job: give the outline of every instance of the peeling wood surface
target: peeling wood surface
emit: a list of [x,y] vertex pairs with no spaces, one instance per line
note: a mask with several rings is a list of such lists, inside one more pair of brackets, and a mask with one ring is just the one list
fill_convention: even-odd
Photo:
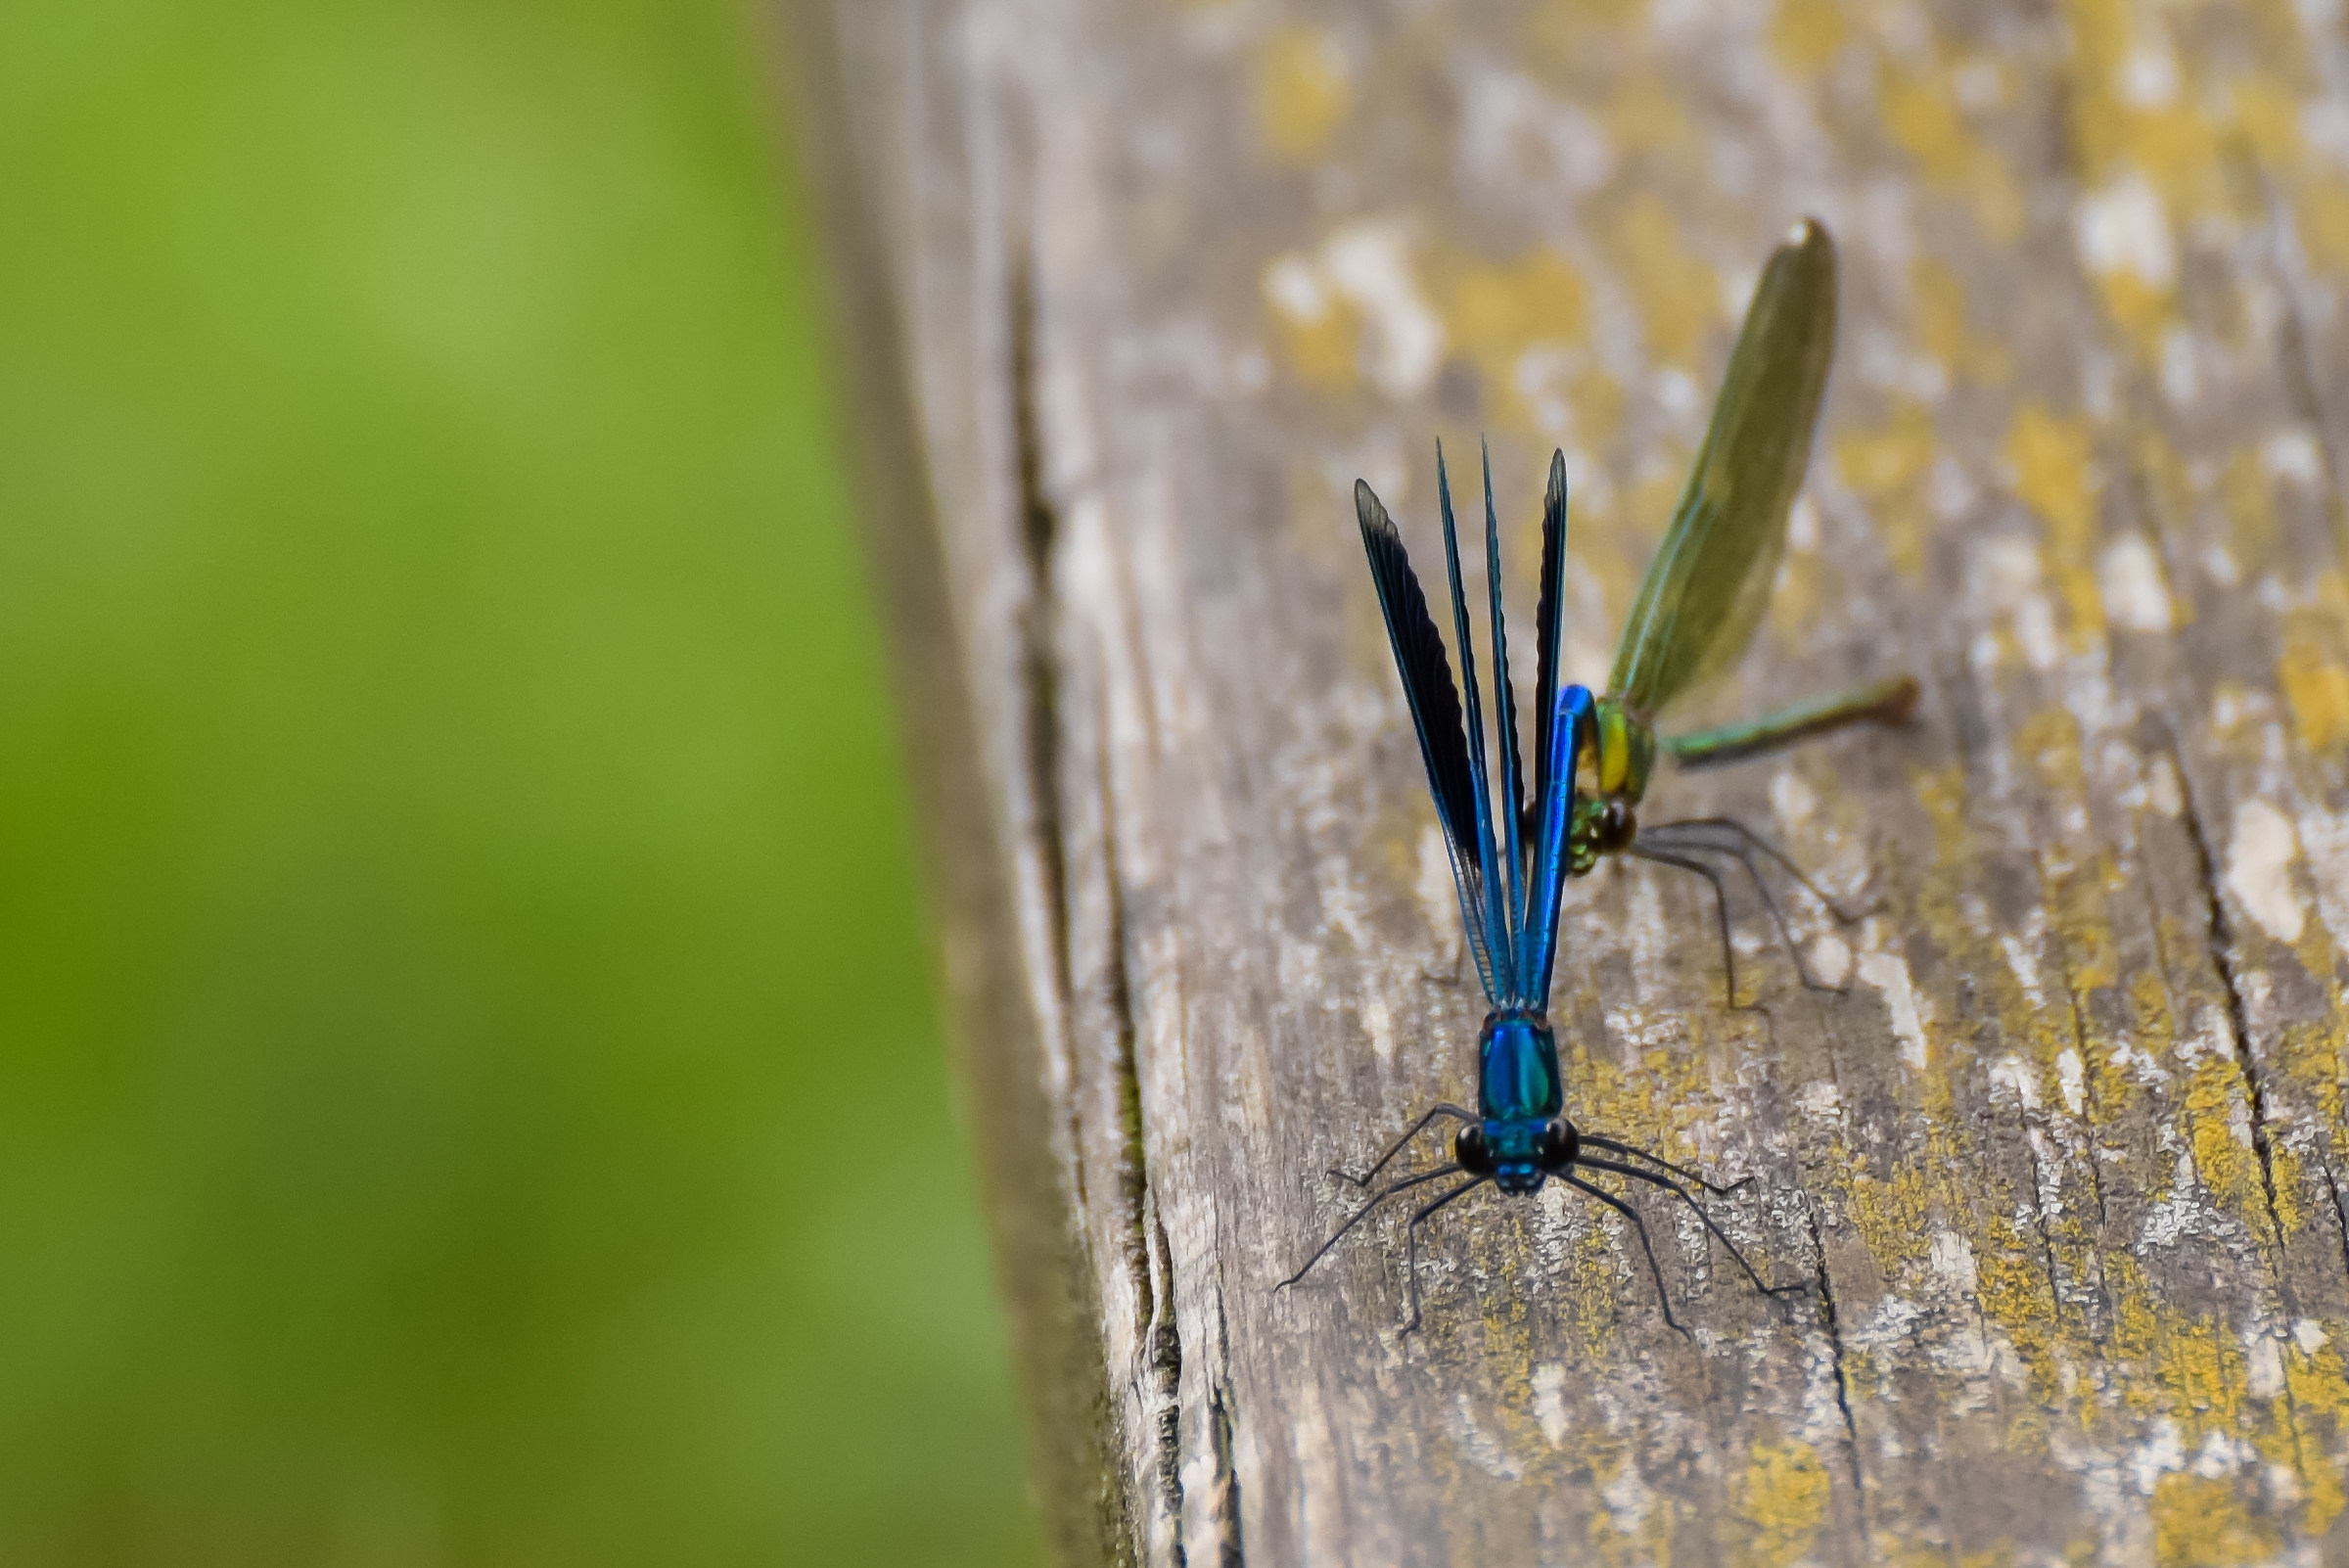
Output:
[[[947,942],[1060,1548],[1073,1559],[1240,1563],[2349,1562],[2349,1172],[2341,990],[2349,942],[2349,592],[2337,482],[2349,421],[2349,36],[2337,4],[1650,0],[1474,4],[1132,0],[809,0],[792,32],[828,113],[802,117],[865,248],[850,268],[902,340],[858,339],[910,378],[910,442],[879,465],[927,473],[936,534],[894,532],[946,588],[892,607],[920,681],[910,726],[945,861]],[[1574,485],[1569,671],[1594,682],[1695,444],[1746,289],[1775,234],[1800,211],[1825,218],[1843,249],[1843,336],[1819,445],[1771,616],[1721,715],[1908,668],[1926,682],[1919,722],[1717,773],[1659,777],[1646,815],[1740,814],[1872,914],[1847,929],[1805,915],[1814,965],[1852,980],[1847,996],[1809,994],[1747,907],[1739,968],[1768,1013],[1727,1013],[1703,884],[1661,867],[1611,866],[1569,889],[1554,1007],[1576,1121],[1758,1185],[1717,1211],[1773,1278],[1814,1282],[1790,1310],[1760,1301],[1683,1214],[1647,1204],[1693,1343],[1668,1332],[1620,1222],[1553,1188],[1533,1203],[1481,1193],[1431,1227],[1425,1331],[1403,1337],[1400,1216],[1287,1294],[1271,1290],[1347,1211],[1324,1167],[1362,1161],[1430,1101],[1470,1097],[1478,1004],[1450,979],[1457,920],[1347,494],[1367,476],[1431,561],[1434,439],[1492,436],[1513,603],[1528,617],[1545,456],[1562,444]]]

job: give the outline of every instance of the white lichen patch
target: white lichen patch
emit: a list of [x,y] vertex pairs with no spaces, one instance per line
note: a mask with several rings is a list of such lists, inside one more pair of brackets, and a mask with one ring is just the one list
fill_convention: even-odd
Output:
[[2075,243],[2084,267],[2100,278],[2129,273],[2148,288],[2167,291],[2176,281],[2178,266],[2175,245],[2160,194],[2143,174],[2132,169],[2098,192],[2080,197],[2074,208]]
[[2242,802],[2236,809],[2225,880],[2228,889],[2267,934],[2287,945],[2297,942],[2305,926],[2305,908],[2292,884],[2291,868],[2299,853],[2292,821],[2272,804],[2256,798]]
[[1878,991],[1886,1001],[1902,1060],[1913,1070],[1923,1071],[1927,1058],[1918,1002],[1907,962],[1897,954],[1871,950],[1861,957],[1858,968],[1859,978]]
[[1570,1429],[1563,1392],[1567,1377],[1566,1367],[1560,1363],[1550,1362],[1536,1366],[1532,1376],[1534,1413],[1544,1438],[1552,1448],[1562,1447]]
[[1408,233],[1400,221],[1366,220],[1338,229],[1325,240],[1320,251],[1321,269],[1328,282],[1363,314],[1366,328],[1363,368],[1373,386],[1393,399],[1414,397],[1430,387],[1443,361],[1447,338],[1443,319],[1426,298],[1413,269]]
[[2067,1111],[2076,1118],[2083,1114],[2085,1099],[2085,1078],[2083,1061],[2077,1050],[2067,1046],[2057,1055],[2056,1064],[2060,1093]]
[[2132,530],[2118,538],[2098,559],[2096,576],[2107,622],[2118,629],[2147,633],[2165,633],[2173,628],[2173,607],[2161,565],[2143,534]]

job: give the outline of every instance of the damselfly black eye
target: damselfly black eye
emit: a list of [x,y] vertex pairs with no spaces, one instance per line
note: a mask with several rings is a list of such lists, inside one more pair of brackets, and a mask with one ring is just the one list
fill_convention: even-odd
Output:
[[1491,1151],[1482,1127],[1473,1122],[1462,1128],[1455,1140],[1455,1160],[1462,1170],[1473,1175],[1489,1176],[1494,1168]]

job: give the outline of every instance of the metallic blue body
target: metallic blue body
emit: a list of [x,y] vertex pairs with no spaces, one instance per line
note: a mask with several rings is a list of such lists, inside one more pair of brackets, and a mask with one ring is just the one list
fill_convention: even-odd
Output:
[[1545,1175],[1542,1152],[1552,1122],[1563,1110],[1562,1083],[1553,1036],[1545,1018],[1539,1014],[1513,1010],[1491,1014],[1480,1035],[1479,1102],[1485,1145],[1491,1154],[1495,1183],[1504,1192],[1525,1193],[1539,1190]]
[[1451,615],[1462,666],[1456,695],[1442,642],[1391,520],[1365,485],[1356,492],[1364,540],[1455,878],[1467,939],[1491,1010],[1480,1038],[1478,1135],[1462,1147],[1461,1167],[1513,1193],[1533,1192],[1573,1159],[1574,1132],[1563,1119],[1562,1084],[1554,1038],[1546,1018],[1563,887],[1569,873],[1578,760],[1593,732],[1597,705],[1589,689],[1557,679],[1563,644],[1566,493],[1562,460],[1554,459],[1544,517],[1543,582],[1538,631],[1540,677],[1534,716],[1536,798],[1527,811],[1499,583],[1499,537],[1488,458],[1485,464],[1486,542],[1498,777],[1489,769],[1481,684],[1478,680],[1449,478],[1439,449],[1438,488]]

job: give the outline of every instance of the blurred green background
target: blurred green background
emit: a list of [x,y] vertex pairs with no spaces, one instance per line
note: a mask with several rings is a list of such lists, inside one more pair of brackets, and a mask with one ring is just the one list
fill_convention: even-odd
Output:
[[1036,1558],[998,1316],[937,1039],[892,722],[817,363],[812,245],[792,183],[771,53],[755,9],[726,1],[174,6],[152,0],[14,0],[0,8],[0,1563],[45,1564],[1014,1563]]

